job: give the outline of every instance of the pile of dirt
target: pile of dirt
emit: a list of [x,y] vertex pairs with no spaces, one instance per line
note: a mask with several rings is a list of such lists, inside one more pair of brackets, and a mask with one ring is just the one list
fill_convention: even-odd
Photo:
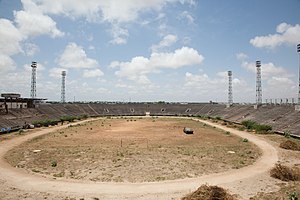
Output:
[[270,173],[271,177],[279,179],[283,181],[299,181],[300,179],[300,172],[299,168],[293,167],[295,168],[291,168],[280,164],[276,164],[274,168],[271,169]]
[[281,148],[290,150],[299,151],[300,151],[300,145],[299,145],[296,143],[290,140],[288,140],[286,141],[281,143],[280,146]]
[[216,186],[203,185],[200,187],[194,192],[182,198],[181,200],[236,200],[236,199],[233,195],[229,194],[226,190],[220,187]]

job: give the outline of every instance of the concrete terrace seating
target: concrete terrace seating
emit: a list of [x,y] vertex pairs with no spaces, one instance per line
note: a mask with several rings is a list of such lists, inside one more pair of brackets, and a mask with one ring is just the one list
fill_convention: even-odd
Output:
[[8,114],[1,113],[0,118],[0,128],[4,128],[24,125],[24,123],[31,123],[34,121],[46,119],[58,119],[63,116],[80,116],[84,115],[93,116],[145,116],[145,112],[150,112],[150,116],[204,116],[219,117],[234,122],[241,122],[244,120],[252,120],[262,124],[267,124],[272,126],[273,130],[282,131],[290,130],[294,134],[300,135],[300,112],[294,110],[294,107],[290,105],[265,105],[261,106],[257,109],[254,109],[253,105],[234,105],[228,108],[223,104],[195,103],[74,103],[70,104],[40,104],[35,107],[37,108],[23,109],[10,109]]

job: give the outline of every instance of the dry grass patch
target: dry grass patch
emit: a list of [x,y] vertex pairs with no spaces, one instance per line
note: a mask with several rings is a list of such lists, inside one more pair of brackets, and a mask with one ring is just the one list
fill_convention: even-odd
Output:
[[[67,128],[32,139],[9,151],[5,157],[12,166],[23,168],[31,173],[37,173],[52,177],[58,174],[67,179],[87,180],[97,182],[150,182],[198,177],[206,174],[222,172],[232,169],[237,169],[252,164],[260,155],[259,149],[250,142],[242,142],[240,138],[230,134],[226,134],[222,131],[188,119],[154,118],[141,119],[135,118],[111,119],[103,118],[96,121],[86,123],[79,125],[71,125]],[[187,135],[183,133],[183,127],[191,127],[194,131],[194,135]]]
[[202,186],[197,189],[197,190],[190,194],[189,194],[181,199],[182,200],[236,200],[237,198],[233,195],[229,194],[228,191],[220,187],[216,186],[202,185]]
[[299,181],[300,179],[300,169],[295,167],[293,168],[288,167],[280,164],[276,164],[274,168],[271,169],[270,173],[271,177],[279,179],[283,181]]
[[300,145],[290,140],[286,140],[288,141],[285,141],[281,143],[280,142],[280,147],[284,149],[292,150],[296,151],[300,151]]

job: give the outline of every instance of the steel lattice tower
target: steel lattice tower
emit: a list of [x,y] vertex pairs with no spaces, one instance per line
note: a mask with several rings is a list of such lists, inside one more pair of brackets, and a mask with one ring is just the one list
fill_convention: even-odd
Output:
[[256,77],[256,103],[257,105],[261,105],[262,103],[262,92],[261,77],[261,63],[260,61],[256,61],[257,76]]
[[297,47],[297,51],[299,55],[299,80],[298,95],[298,104],[300,104],[300,44],[298,44]]
[[62,75],[61,73],[62,77],[62,78],[61,93],[61,102],[64,103],[65,103],[65,83],[66,71],[62,71]]
[[228,71],[229,86],[228,89],[228,104],[231,105],[233,104],[233,99],[232,84],[232,71]]
[[31,66],[32,70],[31,83],[31,92],[30,94],[31,98],[36,98],[36,76],[37,62],[32,62]]

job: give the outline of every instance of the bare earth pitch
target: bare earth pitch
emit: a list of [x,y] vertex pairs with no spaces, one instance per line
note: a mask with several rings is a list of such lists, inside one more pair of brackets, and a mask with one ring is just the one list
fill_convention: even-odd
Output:
[[[276,150],[269,144],[265,141],[251,134],[223,127],[224,131],[231,131],[229,135],[224,132],[215,131],[215,128],[208,128],[199,122],[195,128],[190,123],[189,126],[195,130],[195,133],[201,133],[200,129],[206,130],[204,135],[196,134],[191,137],[182,134],[182,127],[179,128],[176,120],[171,123],[172,124],[168,129],[166,126],[159,131],[157,131],[155,136],[153,136],[154,130],[150,131],[150,135],[145,134],[141,137],[134,134],[138,134],[139,130],[144,130],[149,128],[156,123],[161,123],[165,125],[169,123],[168,120],[148,119],[144,121],[146,119],[136,119],[136,121],[132,120],[119,119],[119,122],[114,125],[109,123],[107,118],[103,124],[98,122],[98,126],[88,121],[86,126],[81,126],[73,127],[63,130],[58,129],[62,127],[54,127],[52,130],[60,130],[52,135],[52,133],[24,144],[22,143],[35,137],[49,133],[51,129],[44,129],[39,132],[34,133],[20,137],[15,138],[12,140],[4,141],[0,147],[0,158],[1,156],[0,165],[0,179],[6,187],[4,188],[8,197],[13,195],[9,191],[8,187],[14,188],[15,191],[27,191],[28,197],[32,197],[33,193],[39,196],[46,196],[50,198],[55,198],[59,197],[72,196],[76,198],[83,197],[89,198],[94,197],[98,197],[101,199],[124,199],[128,198],[133,199],[165,199],[178,198],[200,186],[201,184],[206,183],[224,185],[228,188],[237,193],[236,189],[241,185],[242,181],[256,176],[260,176],[268,171],[274,164],[278,160]],[[84,147],[84,149],[78,149],[79,153],[76,155],[78,160],[75,162],[79,162],[83,165],[85,164],[81,160],[87,157],[85,161],[89,163],[92,159],[87,156],[83,156],[80,154],[86,154],[90,153],[94,156],[99,155],[98,148],[88,151],[89,146],[84,146],[91,143],[95,145],[99,143],[97,134],[102,127],[103,129],[101,137],[101,141],[109,141],[109,146],[111,149],[120,150],[109,155],[109,151],[104,153],[108,153],[107,159],[103,159],[110,163],[113,169],[115,166],[118,170],[123,168],[127,171],[126,159],[113,161],[109,161],[112,155],[116,156],[117,152],[121,158],[129,158],[136,162],[138,169],[142,169],[138,167],[139,155],[149,156],[148,159],[152,163],[154,159],[150,157],[154,155],[148,155],[147,151],[154,151],[155,155],[162,154],[162,161],[169,163],[174,160],[167,157],[172,154],[173,148],[177,151],[176,155],[180,155],[182,157],[180,158],[176,156],[172,157],[179,163],[183,163],[187,160],[195,159],[195,163],[198,160],[192,157],[202,156],[205,160],[207,156],[213,162],[222,164],[222,166],[227,167],[228,171],[224,172],[214,173],[215,168],[219,169],[218,165],[204,168],[213,169],[210,171],[197,175],[196,178],[174,179],[178,177],[169,176],[168,173],[166,177],[162,172],[160,176],[163,175],[164,179],[169,179],[169,181],[160,181],[163,179],[157,180],[161,182],[152,182],[144,183],[152,180],[153,177],[158,177],[158,175],[150,176],[145,179],[138,179],[140,178],[138,174],[133,176],[124,176],[119,179],[123,183],[99,183],[98,180],[92,180],[86,177],[90,174],[94,175],[92,169],[85,168],[85,172],[74,173],[79,177],[80,181],[66,175],[67,171],[58,175],[54,175],[61,172],[60,171],[59,167],[61,163],[65,163],[57,159],[57,167],[52,167],[59,171],[48,171],[48,166],[42,166],[39,170],[39,162],[31,162],[34,168],[28,167],[28,169],[24,163],[18,163],[24,158],[28,158],[28,160],[24,160],[29,163],[33,160],[34,156],[41,154],[45,151],[50,151],[51,148],[44,143],[48,140],[53,140],[55,139],[57,147],[63,148],[71,145],[74,149],[74,145],[68,144],[65,139],[69,139],[68,141],[76,142],[78,139],[82,143],[76,143],[78,148]],[[227,148],[229,146],[240,145],[237,149],[246,146],[248,152],[251,145],[250,142],[254,143],[261,149],[262,153],[261,157],[252,165],[237,169],[235,169],[243,166],[232,165],[237,163],[230,164],[229,160],[220,157],[230,154],[230,158],[235,156],[244,161],[238,164],[246,165],[248,161],[244,158],[256,150],[251,149],[251,153],[236,150],[235,153],[229,153],[229,151],[233,152],[235,150]],[[3,158],[4,154],[10,149],[13,149],[10,153],[16,156],[11,162],[16,162],[17,165],[24,164],[23,169],[17,169],[10,166]],[[113,127],[117,129],[118,126],[120,130],[125,127],[128,134],[134,129],[133,135],[124,140],[120,136],[120,131],[113,131]],[[248,197],[250,193],[256,193],[255,189],[245,188],[247,191],[242,194],[242,198]],[[25,145],[23,150],[25,157],[22,153],[14,152],[19,144]],[[212,159],[214,154],[210,154],[210,152],[216,153],[216,155],[220,154],[219,161],[218,163]],[[249,143],[242,142],[241,138],[236,138],[231,135],[236,134],[243,138],[248,138]],[[197,147],[200,152],[194,152],[189,149],[190,146]],[[82,127],[86,135],[82,135],[77,138],[80,134],[78,132]],[[160,166],[167,168],[167,170],[172,171],[165,162]],[[133,125],[133,129],[129,129],[125,125],[126,123]],[[52,178],[50,179],[35,175],[37,174],[41,174]],[[212,136],[211,140],[206,140],[205,134]],[[29,144],[33,145],[32,149],[28,149],[24,148]],[[29,175],[28,170],[36,169],[34,173]],[[133,149],[142,149],[139,153],[130,150]],[[220,125],[211,124],[211,122],[205,122],[217,127],[222,128]],[[56,158],[60,158],[65,155],[55,154]],[[147,163],[142,163],[149,171],[152,168],[148,168]],[[109,147],[100,142],[100,146],[107,148]],[[56,151],[54,150],[47,154],[50,158],[52,153]],[[33,154],[30,153],[35,150],[42,150]],[[221,144],[228,141],[231,145]],[[63,178],[52,179],[60,175]],[[207,144],[203,146],[196,146],[200,144],[198,143]],[[206,150],[207,155],[203,154],[203,149]],[[53,158],[49,159],[51,165]],[[72,130],[74,132],[68,132],[68,129]],[[95,150],[97,154],[91,153]],[[131,181],[137,183],[126,183]],[[210,146],[213,150],[208,150]],[[250,160],[254,160],[249,155]],[[69,162],[70,167],[73,162]],[[184,175],[188,175],[185,170]],[[139,122],[143,125],[138,126]],[[115,180],[106,180],[110,182]],[[186,123],[192,122],[187,120]],[[224,137],[225,138],[220,140],[218,139]],[[97,171],[98,167],[93,170]],[[147,137],[151,136],[151,140]],[[122,140],[122,147],[120,141],[120,140]],[[120,152],[123,148],[124,152]],[[71,156],[71,154],[67,154],[67,156]],[[221,151],[216,150],[221,148]],[[127,155],[126,149],[129,153]],[[15,155],[22,155],[19,157]],[[178,121],[184,121],[183,119]],[[87,137],[91,135],[91,138]],[[39,146],[33,146],[35,145],[41,145]],[[36,147],[42,147],[40,148],[34,148]],[[112,173],[114,178],[115,175]],[[193,174],[195,177],[196,173]],[[175,169],[175,164],[173,170]],[[78,129],[76,134],[77,127]],[[49,165],[49,163],[45,162]]]
[[[154,118],[148,118],[108,119],[104,118],[99,120],[76,126],[72,126],[47,135],[36,138],[13,149],[6,155],[6,159],[13,166],[26,169],[28,172],[46,175],[50,177],[96,181],[101,182],[150,182],[197,177],[208,174],[227,171],[231,169],[237,169],[253,163],[259,156],[259,149],[251,143],[245,142],[240,138],[225,132],[188,119]],[[196,132],[192,135],[185,135],[182,130],[185,126],[191,127]]]

